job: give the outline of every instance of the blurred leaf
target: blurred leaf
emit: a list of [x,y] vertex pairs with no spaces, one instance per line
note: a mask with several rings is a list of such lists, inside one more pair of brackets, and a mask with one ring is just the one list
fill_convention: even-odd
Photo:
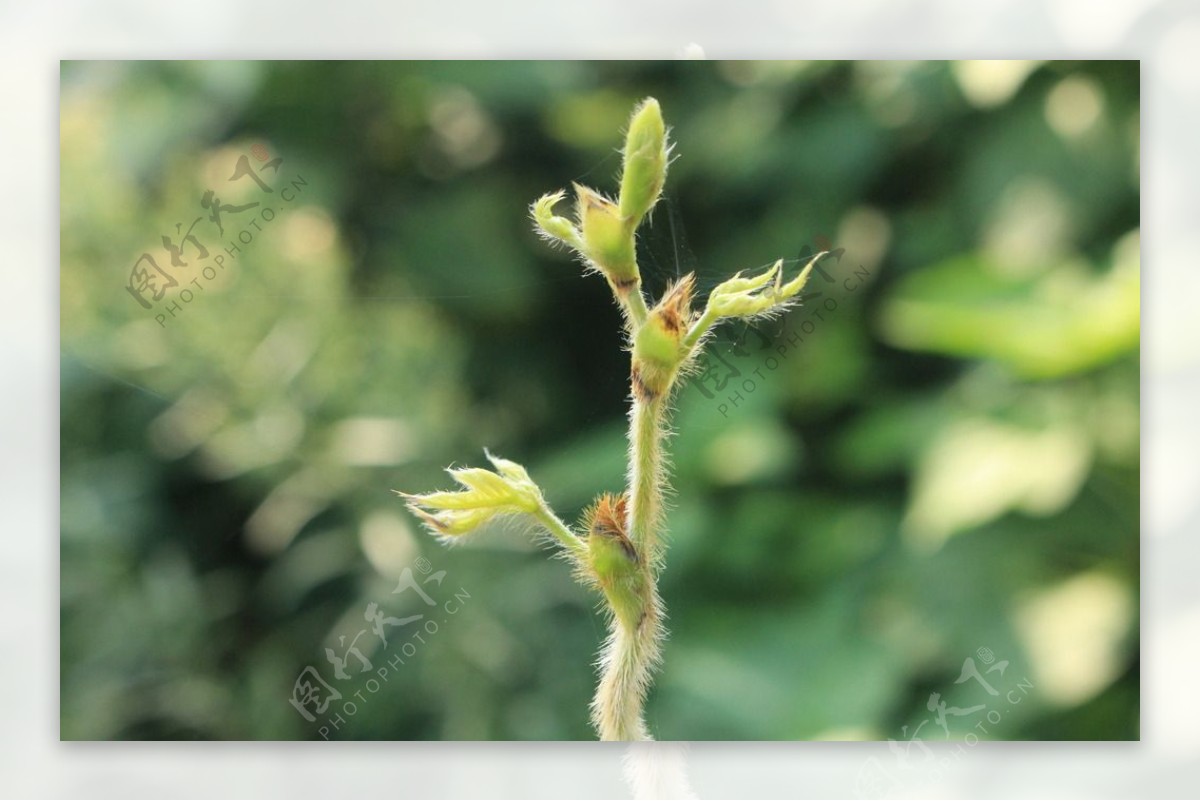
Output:
[[961,357],[995,359],[1028,378],[1050,378],[1081,372],[1138,348],[1140,313],[1139,275],[1137,261],[1120,264],[1106,274],[1097,276],[1079,267],[1064,267],[1031,280],[1006,277],[976,257],[963,257],[934,266],[905,277],[889,295],[880,319],[881,334],[894,345],[915,350],[927,350]]

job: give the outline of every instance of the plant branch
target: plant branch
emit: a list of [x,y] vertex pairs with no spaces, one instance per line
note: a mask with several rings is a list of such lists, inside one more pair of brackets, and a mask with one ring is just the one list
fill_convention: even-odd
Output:
[[494,469],[460,468],[449,471],[461,489],[417,495],[402,494],[411,509],[439,539],[448,540],[471,533],[496,517],[531,516],[555,539],[573,563],[577,580],[604,595],[609,631],[598,661],[600,677],[591,708],[592,721],[603,740],[652,740],[642,712],[653,673],[659,664],[666,614],[656,586],[665,553],[664,498],[668,490],[665,449],[668,401],[678,378],[696,358],[710,329],[725,317],[749,319],[778,313],[795,301],[820,253],[795,278],[784,284],[782,260],[755,277],[737,275],[714,288],[701,315],[693,313],[694,274],[680,278],[649,308],[636,258],[636,230],[660,199],[669,159],[667,132],[657,101],[647,97],[635,110],[626,136],[620,194],[615,201],[586,186],[574,184],[576,202],[573,220],[555,214],[555,206],[567,197],[563,191],[546,194],[529,207],[536,228],[547,240],[567,246],[581,258],[587,270],[604,276],[621,308],[631,356],[631,394],[627,488],[622,494],[605,493],[588,509],[578,534],[555,515],[522,465],[487,454]]
[[542,503],[539,509],[533,516],[555,539],[565,550],[575,563],[581,563],[586,559],[587,547],[583,540],[554,514],[547,504]]
[[628,317],[631,329],[636,331],[645,321],[648,314],[648,310],[641,289],[640,279],[636,285],[629,288],[623,297],[617,292],[617,297]]

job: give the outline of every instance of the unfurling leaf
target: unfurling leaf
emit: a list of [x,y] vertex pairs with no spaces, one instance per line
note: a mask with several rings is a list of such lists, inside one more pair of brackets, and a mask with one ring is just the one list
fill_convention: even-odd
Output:
[[410,510],[422,520],[433,534],[442,537],[456,537],[472,532],[485,523],[499,516],[514,514],[537,514],[543,507],[542,493],[521,465],[486,453],[496,472],[481,468],[451,468],[446,471],[464,488],[457,491],[444,491],[415,495],[402,493]]
[[565,192],[560,191],[544,195],[532,205],[530,211],[540,234],[548,240],[561,242],[578,251],[582,251],[584,247],[580,232],[572,222],[565,218],[554,214],[554,207],[565,198]]

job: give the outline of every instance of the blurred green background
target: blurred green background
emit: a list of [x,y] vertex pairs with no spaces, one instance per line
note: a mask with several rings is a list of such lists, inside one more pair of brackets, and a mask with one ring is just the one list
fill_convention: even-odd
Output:
[[[713,371],[677,397],[671,548],[662,586],[671,632],[647,716],[659,739],[1099,739],[1139,737],[1139,70],[1137,62],[63,63],[61,83],[61,731],[62,738],[587,739],[594,659],[604,628],[593,600],[519,531],[496,531],[449,550],[422,533],[391,491],[447,488],[444,465],[482,465],[484,447],[527,466],[561,516],[572,520],[596,493],[621,487],[627,364],[607,287],[532,234],[526,205],[575,179],[613,191],[624,122],[637,99],[657,96],[677,144],[665,199],[639,246],[649,290],[694,269],[704,290],[736,271],[797,258],[827,241],[843,250],[803,309],[758,330],[734,327],[714,347]],[[310,723],[288,702],[307,665],[344,696]],[[126,288],[143,252],[177,283],[146,310]],[[345,653],[371,604],[396,619],[431,612],[421,623],[356,640],[363,661]],[[437,605],[394,590],[407,567]],[[176,267],[163,246],[202,216],[180,258]],[[224,205],[222,237],[202,203],[211,189]],[[347,679],[337,679],[325,648],[345,656]],[[243,155],[270,193],[235,171]],[[997,696],[963,671],[968,658]],[[234,243],[223,270],[204,273]]]

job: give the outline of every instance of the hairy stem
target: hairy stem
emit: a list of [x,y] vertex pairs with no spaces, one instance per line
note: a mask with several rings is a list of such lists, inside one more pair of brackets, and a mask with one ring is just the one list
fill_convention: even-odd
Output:
[[653,671],[659,662],[662,633],[662,605],[652,584],[648,583],[640,618],[631,625],[613,614],[610,624],[610,631],[599,660],[601,677],[592,706],[592,718],[602,741],[653,740],[644,722],[643,705]]
[[610,621],[610,631],[599,661],[601,677],[592,706],[593,720],[603,740],[652,740],[643,718],[643,706],[653,672],[660,658],[660,644],[663,637],[663,610],[656,586],[662,556],[661,521],[665,478],[663,448],[665,403],[661,397],[648,399],[639,396],[635,386],[631,410],[628,530],[638,555],[642,586],[640,614],[634,617],[613,614]]
[[635,330],[645,322],[648,312],[644,297],[641,290],[641,282],[639,281],[625,292],[623,296],[618,294],[630,318],[631,326]]
[[683,341],[684,346],[690,350],[696,346],[703,337],[712,327],[717,322],[718,318],[712,309],[706,308],[704,312],[701,316],[692,326],[686,335]]
[[665,403],[662,396],[648,399],[639,397],[636,386],[630,414],[629,513],[629,529],[632,540],[651,568],[651,575],[655,577],[661,564],[662,552],[661,522],[663,497],[665,490],[665,471],[663,450]]
[[574,563],[581,563],[586,557],[586,545],[568,526],[559,519],[549,507],[543,504],[534,516],[566,551]]

